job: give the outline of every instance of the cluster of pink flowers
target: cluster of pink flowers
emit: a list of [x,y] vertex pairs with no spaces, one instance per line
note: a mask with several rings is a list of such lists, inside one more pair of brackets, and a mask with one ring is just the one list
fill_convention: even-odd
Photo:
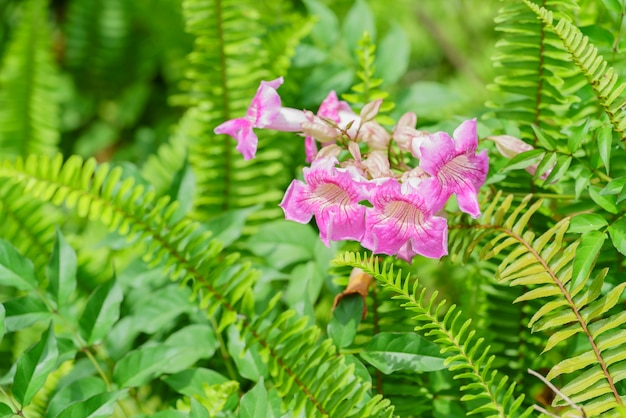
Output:
[[485,150],[477,154],[476,120],[464,121],[451,136],[444,132],[428,133],[414,129],[417,119],[414,113],[404,114],[390,133],[374,120],[381,106],[380,100],[365,105],[359,114],[354,113],[346,102],[340,101],[332,91],[320,106],[318,113],[282,107],[277,88],[284,82],[281,78],[261,84],[245,116],[225,122],[215,129],[215,134],[229,134],[238,141],[237,148],[247,160],[254,157],[258,141],[253,129],[260,128],[301,133],[305,138],[306,159],[312,166],[303,168],[304,182],[295,179],[288,188],[280,205],[287,219],[308,224],[314,215],[323,242],[328,245],[331,240],[354,240],[375,253],[394,255],[408,261],[418,254],[432,258],[439,258],[447,254],[448,223],[441,212],[451,195],[455,193],[460,210],[474,217],[481,215],[476,194],[485,181],[488,169],[488,158]]

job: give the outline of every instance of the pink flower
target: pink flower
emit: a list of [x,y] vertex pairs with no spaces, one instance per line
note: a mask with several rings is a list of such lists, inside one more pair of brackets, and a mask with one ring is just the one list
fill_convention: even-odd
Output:
[[420,132],[415,129],[415,126],[417,122],[417,118],[416,114],[412,112],[407,112],[398,121],[392,132],[392,135],[399,148],[403,151],[411,151],[411,146],[413,138],[420,136]]
[[317,148],[315,144],[310,141],[314,138],[323,143],[324,146],[334,144],[337,138],[341,137],[341,132],[335,127],[331,126],[328,121],[332,122],[338,127],[344,129],[352,122],[352,124],[348,130],[348,134],[352,136],[356,134],[361,118],[353,112],[347,102],[343,101],[339,101],[335,92],[331,91],[320,105],[317,115],[315,115],[311,112],[305,112],[307,119],[302,125],[303,132],[307,135],[305,139],[305,146],[307,154],[307,162],[311,162],[315,156],[312,150]]
[[351,170],[336,167],[337,160],[333,158],[315,159],[310,168],[303,168],[305,183],[297,180],[292,181],[279,206],[284,210],[286,219],[302,223],[308,223],[314,214],[320,233],[320,238],[328,246],[330,240],[341,240],[346,239],[361,240],[365,229],[365,207],[358,203],[368,198],[370,185],[366,180]]
[[447,223],[445,219],[434,215],[435,208],[441,204],[433,199],[433,195],[439,190],[434,179],[425,179],[416,187],[410,184],[400,184],[396,179],[390,179],[375,188],[371,200],[373,207],[366,210],[366,232],[361,243],[365,247],[376,253],[395,255],[409,262],[414,256],[418,254],[431,258],[439,258],[447,254]]
[[456,194],[458,203],[461,210],[475,218],[481,215],[477,199],[478,190],[484,184],[488,170],[488,157],[485,150],[476,156],[476,151],[478,140],[476,130],[476,121],[473,119],[462,123],[454,132],[452,138],[446,133],[440,132],[430,135],[428,139],[421,142],[419,149],[420,167],[427,173],[435,178],[439,187],[438,196],[438,202],[445,202],[452,194]]
[[303,111],[295,109],[281,107],[281,100],[276,90],[283,82],[283,77],[270,81],[262,81],[244,117],[230,120],[223,123],[214,129],[215,134],[228,134],[238,141],[236,149],[241,152],[246,160],[253,158],[256,152],[258,139],[252,128],[265,128],[289,132],[296,132],[301,131],[301,123],[307,121]]

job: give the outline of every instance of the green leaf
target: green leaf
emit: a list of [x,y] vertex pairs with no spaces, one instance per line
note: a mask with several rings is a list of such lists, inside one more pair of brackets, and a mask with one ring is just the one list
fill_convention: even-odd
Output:
[[279,270],[286,266],[299,262],[313,259],[315,255],[314,251],[315,245],[319,240],[318,236],[310,225],[303,225],[291,221],[279,220],[261,226],[256,234],[249,239],[246,246],[256,255],[264,258],[268,264],[275,267]]
[[142,347],[129,353],[116,363],[113,373],[113,381],[121,387],[136,387],[144,385],[156,377],[169,373],[176,373],[189,367],[201,358],[211,358],[218,346],[217,338],[209,326],[197,324],[188,326],[173,334],[163,343],[157,345]]
[[518,154],[509,160],[507,164],[504,166],[503,170],[510,170],[523,169],[538,162],[542,158],[546,151],[539,149],[534,149]]
[[16,415],[11,408],[11,407],[4,403],[0,402],[0,418],[11,418],[15,416],[17,416]]
[[79,321],[80,333],[81,335],[89,345],[99,342],[108,334],[112,327],[119,318],[120,312],[120,307],[123,297],[122,289],[117,284],[115,280],[110,280],[94,290],[87,302]]
[[186,312],[190,312],[193,306],[189,301],[190,291],[175,284],[170,284],[149,294],[133,303],[132,315],[132,319],[140,331],[149,334],[153,334],[161,330],[170,329],[173,325],[174,320],[180,315]]
[[192,207],[195,193],[196,180],[191,167],[187,159],[186,158],[183,166],[175,173],[168,194],[171,198],[180,204],[172,218],[172,222],[175,222],[183,218],[189,211]]
[[53,332],[52,322],[48,328],[41,337],[40,341],[28,350],[17,360],[16,373],[14,378],[13,393],[16,400],[23,406],[28,405],[36,394],[43,386],[49,374],[55,367],[58,356],[57,342]]
[[77,417],[86,418],[95,418],[108,417],[112,416],[116,401],[126,393],[126,390],[118,390],[120,391],[100,393],[85,400],[76,402],[71,404],[60,413],[56,418],[73,418]]
[[62,235],[61,231],[57,227],[56,234],[56,240],[50,260],[47,267],[47,274],[49,281],[49,290],[57,304],[57,308],[68,304],[70,299],[76,288],[77,257],[75,252]]
[[590,126],[590,122],[588,118],[585,122],[577,126],[572,127],[570,134],[568,136],[568,144],[567,146],[570,153],[574,153],[579,149],[582,139],[586,137]]
[[312,39],[324,45],[330,47],[335,44],[339,36],[339,22],[333,11],[318,0],[304,0],[304,3],[310,15],[314,15],[317,19],[316,24],[310,34]]
[[359,354],[362,358],[382,372],[388,374],[398,371],[425,372],[440,370],[447,368],[444,364],[445,356],[440,353],[440,348],[435,344],[414,333],[381,333],[374,336],[364,351]]
[[341,348],[348,347],[352,342],[357,333],[357,329],[361,321],[363,309],[363,300],[360,295],[356,294],[347,296],[342,299],[334,310],[333,315],[328,325],[327,330],[329,335],[337,347]]
[[222,384],[228,381],[226,377],[219,373],[209,369],[203,368],[194,368],[192,369],[187,369],[167,377],[164,380],[171,388],[181,394],[191,397],[202,394],[203,390],[202,387],[204,383],[211,385],[218,384]]
[[376,76],[382,78],[386,85],[392,85],[398,81],[405,73],[408,67],[410,55],[410,44],[407,36],[403,29],[397,24],[393,23],[385,36],[381,41],[377,50],[375,65],[376,70],[375,72]]
[[38,322],[51,320],[52,316],[44,302],[39,297],[31,296],[26,296],[19,298],[11,299],[5,302],[4,306],[6,310],[5,326],[7,332],[14,332],[28,327]]
[[552,151],[556,150],[556,144],[553,139],[545,135],[542,129],[533,124],[531,127],[533,130],[537,139],[539,145],[540,145],[547,150]]
[[592,269],[599,252],[606,238],[606,234],[598,231],[590,231],[582,235],[580,243],[576,250],[576,254],[573,265],[572,282],[569,288],[574,289],[588,276]]
[[[615,179],[614,179],[608,183],[600,192],[601,195],[617,195],[622,193],[626,184],[626,177],[620,177]],[[618,203],[620,202],[615,202]]]
[[3,304],[1,302],[0,305],[0,342],[2,342],[2,340],[5,334],[5,314],[6,312]]
[[346,44],[350,51],[354,51],[358,48],[358,43],[364,32],[368,32],[372,41],[376,41],[376,29],[375,20],[372,12],[365,0],[356,0],[351,8],[348,12],[345,18],[342,30],[343,38],[346,42]]
[[573,217],[570,221],[569,225],[568,232],[573,233],[584,233],[597,230],[609,224],[604,217],[598,214],[581,214]]
[[602,0],[602,2],[607,9],[614,12],[619,15],[621,15],[624,10],[622,2],[619,0]]
[[23,256],[7,241],[0,239],[0,285],[12,287],[21,290],[33,290],[37,288],[37,281],[33,264],[30,260]]
[[616,199],[614,195],[600,195],[600,188],[596,186],[589,186],[589,189],[588,189],[590,196],[595,203],[605,210],[610,213],[615,214],[619,213],[619,210],[615,203]]
[[533,176],[534,179],[537,179],[550,170],[554,170],[557,159],[557,153],[546,153],[538,165],[535,173]]
[[556,163],[552,170],[546,179],[544,184],[551,184],[559,181],[568,170],[572,161],[572,157],[567,155],[559,155],[557,158]]
[[282,416],[280,409],[280,403],[272,405],[269,400],[269,396],[264,383],[264,379],[261,377],[257,384],[241,398],[238,416],[238,418],[277,418]]
[[78,401],[83,401],[93,396],[103,393],[107,391],[106,385],[102,379],[94,376],[87,376],[78,379],[64,386],[57,391],[48,403],[46,414],[44,418],[49,418],[56,417],[62,411],[67,409],[68,405]]
[[209,412],[203,405],[194,398],[192,398],[194,397],[190,398],[190,409],[189,418],[211,418],[211,416]]
[[241,236],[247,218],[254,212],[262,207],[259,205],[255,205],[247,208],[227,211],[203,224],[206,228],[212,232],[214,238],[219,240],[227,247]]
[[604,164],[606,169],[606,173],[609,174],[609,169],[613,136],[612,127],[608,125],[604,125],[597,129],[597,141],[599,154],[601,159]]
[[236,326],[232,325],[228,327],[227,334],[228,338],[227,347],[228,351],[236,365],[240,375],[245,378],[250,380],[256,382],[262,377],[267,377],[268,373],[267,365],[262,359],[259,353],[256,344],[250,347],[246,347],[245,341],[241,338],[238,330]]
[[612,242],[614,246],[621,254],[626,255],[626,218],[622,217],[622,218],[608,227],[608,231]]

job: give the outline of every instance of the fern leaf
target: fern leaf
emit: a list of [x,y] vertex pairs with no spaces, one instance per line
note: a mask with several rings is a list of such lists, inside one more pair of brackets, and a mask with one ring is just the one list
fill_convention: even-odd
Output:
[[47,0],[28,0],[22,4],[22,18],[6,51],[0,71],[0,151],[11,156],[34,154],[45,154],[50,155],[56,152],[59,139],[59,120],[58,99],[55,93],[58,74],[52,54],[51,33],[48,24]]
[[[494,109],[497,117],[517,122],[522,132],[522,137],[537,146],[538,140],[533,125],[543,131],[545,135],[558,141],[564,139],[561,128],[567,126],[569,109],[575,107],[580,100],[575,93],[585,81],[574,72],[567,70],[568,58],[566,49],[559,47],[558,38],[544,27],[524,4],[516,1],[509,1],[502,7],[496,20],[498,30],[504,34],[497,44],[498,52],[493,58],[495,66],[506,70],[495,79],[496,89],[503,94],[499,103],[488,103]],[[576,7],[573,1],[547,0],[543,3],[552,5],[554,9],[568,11]]]
[[626,99],[621,95],[626,87],[625,83],[619,81],[617,73],[598,52],[597,48],[591,44],[578,28],[565,18],[558,19],[558,24],[554,24],[555,18],[551,11],[528,0],[524,0],[525,4],[540,18],[542,22],[554,32],[571,55],[574,62],[583,74],[592,88],[599,103],[613,126],[614,131],[618,133],[622,141],[626,141]]
[[404,278],[401,271],[394,272],[394,265],[386,264],[381,267],[376,258],[348,252],[337,257],[333,263],[342,266],[358,267],[374,277],[395,294],[394,299],[401,301],[403,308],[408,310],[414,315],[413,319],[419,324],[415,329],[423,332],[441,346],[441,352],[449,354],[446,363],[457,378],[464,379],[469,382],[460,388],[465,393],[461,400],[472,404],[472,410],[468,414],[487,413],[495,417],[529,416],[533,409],[519,410],[524,396],[515,398],[513,394],[515,383],[507,384],[508,378],[500,375],[491,367],[496,356],[490,355],[490,346],[485,346],[483,338],[476,338],[476,331],[471,328],[471,320],[462,320],[461,312],[453,305],[443,313],[445,301],[437,301],[437,292],[426,298],[426,288],[420,289],[417,281],[411,285],[409,276]]
[[239,325],[249,344],[259,344],[266,352],[270,362],[270,370],[277,388],[285,397],[285,406],[306,411],[307,415],[329,415],[341,417],[379,416],[388,417],[393,413],[388,401],[376,396],[370,398],[367,393],[369,386],[354,375],[353,366],[348,366],[342,356],[338,357],[330,340],[319,342],[320,329],[306,325],[308,319],[295,317],[295,311],[278,313],[276,307],[277,298],[261,316],[255,315],[252,289],[258,273],[250,268],[250,263],[238,263],[238,254],[224,254],[220,243],[209,239],[210,234],[197,223],[188,219],[174,220],[178,202],[170,202],[168,198],[157,198],[154,190],[147,190],[143,184],[135,185],[132,177],[122,179],[121,167],[112,168],[107,164],[97,166],[93,158],[84,162],[81,157],[73,156],[64,164],[60,155],[52,159],[42,156],[31,156],[27,160],[5,161],[0,166],[0,177],[9,178],[23,186],[25,195],[67,207],[82,217],[98,221],[127,238],[148,264],[161,266],[172,279],[191,286],[203,309],[219,318],[219,331],[234,323]]
[[[533,331],[553,331],[543,352],[551,350],[558,344],[580,333],[586,336],[589,343],[589,349],[573,358],[565,359],[552,368],[547,378],[552,379],[560,375],[570,375],[571,381],[562,388],[562,392],[576,403],[582,403],[587,413],[593,415],[610,410],[621,404],[621,397],[614,384],[623,378],[618,371],[626,365],[618,354],[612,351],[615,346],[614,333],[621,336],[624,317],[618,313],[607,316],[617,304],[626,286],[623,282],[602,294],[607,269],[602,270],[592,278],[593,268],[583,271],[580,282],[572,281],[576,252],[579,242],[567,243],[564,237],[569,225],[569,218],[565,218],[538,236],[524,231],[531,216],[537,212],[541,205],[541,199],[530,206],[531,196],[527,196],[519,205],[512,207],[513,200],[511,196],[501,200],[499,192],[475,228],[479,229],[481,238],[485,238],[484,231],[488,230],[497,237],[487,242],[481,253],[481,258],[489,259],[499,254],[508,252],[498,268],[498,279],[513,286],[523,286],[525,292],[515,301],[542,300],[542,305],[528,322]],[[473,230],[471,225],[463,225],[464,232]],[[558,396],[554,405],[563,405]],[[456,239],[457,231],[451,234],[451,240]]]

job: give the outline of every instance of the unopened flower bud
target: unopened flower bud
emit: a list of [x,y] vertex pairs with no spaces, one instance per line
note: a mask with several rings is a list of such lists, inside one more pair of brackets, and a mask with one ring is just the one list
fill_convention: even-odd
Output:
[[367,122],[374,119],[378,113],[382,104],[382,99],[378,99],[365,105],[362,109],[360,113],[360,117],[363,123]]
[[374,121],[370,121],[362,125],[359,135],[359,140],[362,140],[367,143],[371,150],[386,150],[388,146],[390,140],[390,136],[386,129],[384,129],[381,125]]

